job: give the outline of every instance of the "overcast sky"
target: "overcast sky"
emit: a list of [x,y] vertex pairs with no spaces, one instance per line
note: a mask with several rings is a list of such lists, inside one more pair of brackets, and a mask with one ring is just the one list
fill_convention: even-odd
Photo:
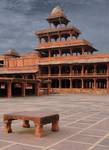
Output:
[[11,48],[16,49],[19,53],[33,50],[37,45],[36,42],[36,38],[33,31],[37,31],[44,28],[47,28],[48,26],[46,19],[51,11],[53,7],[57,6],[55,5],[60,5],[63,9],[67,17],[71,20],[71,24],[77,27],[81,30],[82,34],[80,37],[81,38],[85,39],[91,42],[96,49],[100,50],[100,52],[105,53],[109,53],[109,0],[0,0],[0,53],[6,52],[7,49]]

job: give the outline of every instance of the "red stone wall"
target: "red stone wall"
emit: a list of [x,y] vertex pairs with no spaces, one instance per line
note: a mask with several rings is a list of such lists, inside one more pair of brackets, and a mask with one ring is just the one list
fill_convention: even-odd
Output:
[[70,89],[66,88],[65,89],[63,88],[62,88],[58,89],[60,88],[55,88],[54,90],[53,88],[51,92],[55,94],[72,94],[72,93],[76,94],[83,93],[92,94],[103,95],[101,94],[105,95],[103,94],[109,94],[109,89],[98,89],[94,90],[92,89],[75,89],[77,88],[73,89],[74,88]]

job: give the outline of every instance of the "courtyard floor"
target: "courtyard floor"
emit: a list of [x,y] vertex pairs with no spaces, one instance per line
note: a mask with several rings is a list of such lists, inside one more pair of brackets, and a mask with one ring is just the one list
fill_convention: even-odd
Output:
[[[79,95],[75,94],[69,94],[67,95],[55,95],[47,96],[33,97],[29,97],[9,98],[11,99],[4,98],[0,98],[0,150],[109,150],[109,95],[101,96],[89,95],[83,94]],[[34,125],[31,121],[31,128],[29,129],[22,128],[21,125],[22,122],[18,121],[14,121],[12,127],[14,133],[8,134],[4,133],[3,126],[3,120],[2,122],[3,114],[5,113],[21,111],[33,111],[31,110],[39,111],[56,112],[60,114],[60,132],[51,132],[50,129],[51,126],[49,125],[44,126],[44,137],[40,138],[35,137],[34,132]]]

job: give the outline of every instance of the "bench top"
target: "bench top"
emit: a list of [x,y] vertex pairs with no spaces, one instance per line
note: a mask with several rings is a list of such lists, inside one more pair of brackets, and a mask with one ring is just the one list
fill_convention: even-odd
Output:
[[32,111],[24,111],[20,112],[16,112],[7,114],[4,114],[4,119],[8,118],[12,119],[10,118],[17,119],[36,119],[51,118],[55,117],[59,118],[59,114],[58,114],[55,112],[46,112]]

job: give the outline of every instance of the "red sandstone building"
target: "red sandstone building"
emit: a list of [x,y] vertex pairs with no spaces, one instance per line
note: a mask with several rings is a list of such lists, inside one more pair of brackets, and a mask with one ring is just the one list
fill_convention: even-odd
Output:
[[105,93],[109,93],[109,54],[96,54],[97,50],[87,41],[79,38],[80,33],[81,34],[80,30],[73,26],[70,26],[69,23],[70,22],[64,14],[63,10],[59,7],[55,7],[50,14],[47,20],[49,24],[49,28],[36,32],[35,33],[39,40],[39,44],[37,48],[33,51],[24,55],[20,56],[15,50],[8,50],[6,54],[0,56],[0,96],[9,96],[7,97],[15,96],[38,95],[45,93],[49,94],[50,93],[78,93],[83,92],[103,94]]

